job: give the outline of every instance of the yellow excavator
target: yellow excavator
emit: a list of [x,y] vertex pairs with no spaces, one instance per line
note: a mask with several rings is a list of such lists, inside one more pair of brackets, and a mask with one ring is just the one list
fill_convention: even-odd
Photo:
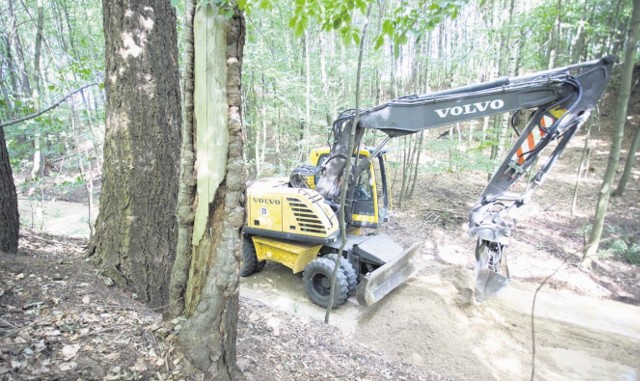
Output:
[[[347,110],[332,124],[332,146],[313,150],[310,154],[310,164],[295,169],[289,178],[268,178],[256,180],[247,189],[247,218],[243,229],[244,243],[241,276],[247,276],[263,268],[266,260],[282,263],[296,273],[303,272],[304,287],[311,300],[322,307],[328,307],[333,283],[334,285],[332,306],[337,307],[355,293],[358,303],[368,306],[378,301],[407,279],[415,270],[415,258],[420,242],[405,249],[385,234],[365,234],[365,228],[376,228],[388,219],[390,200],[385,145],[392,138],[500,113],[529,111],[529,119],[505,159],[498,167],[469,214],[469,234],[478,238],[475,253],[477,268],[475,295],[478,302],[492,297],[509,284],[510,276],[504,259],[515,221],[509,216],[510,212],[525,205],[570,141],[587,119],[603,94],[610,77],[613,58],[605,58],[515,78],[507,78],[428,94],[405,96],[359,112],[358,124],[354,126],[355,110]],[[366,130],[380,130],[388,136],[375,148],[361,148],[360,144]],[[532,170],[536,171],[522,193],[509,192],[517,181]],[[343,247],[338,219],[339,208],[344,208],[347,230]],[[341,181],[348,181],[346,202],[340,206],[339,193]],[[349,155],[348,145],[351,134],[355,134],[356,149]],[[535,164],[543,151],[550,151],[539,166]],[[349,158],[352,162],[350,175],[343,173]],[[334,283],[331,278],[337,261],[339,266]]]

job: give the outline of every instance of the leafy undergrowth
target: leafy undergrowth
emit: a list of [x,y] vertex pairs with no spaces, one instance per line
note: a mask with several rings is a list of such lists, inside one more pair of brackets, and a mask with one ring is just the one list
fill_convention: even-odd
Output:
[[[203,375],[189,364],[175,341],[180,321],[164,322],[158,312],[149,309],[99,275],[83,258],[84,241],[62,237],[37,235],[22,231],[20,252],[16,255],[0,255],[0,380],[135,380],[139,379],[162,380],[203,380]],[[391,360],[356,343],[331,326],[276,311],[256,301],[241,299],[237,346],[239,367],[247,380],[331,380],[450,380],[420,368]]]

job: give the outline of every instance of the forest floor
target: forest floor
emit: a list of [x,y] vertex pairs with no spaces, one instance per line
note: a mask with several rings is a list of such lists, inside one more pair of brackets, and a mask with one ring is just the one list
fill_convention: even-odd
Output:
[[[238,364],[247,380],[528,380],[534,365],[537,380],[640,380],[640,270],[629,262],[621,246],[640,242],[640,172],[636,170],[624,196],[610,200],[603,249],[588,272],[579,268],[581,252],[608,154],[607,133],[594,131],[588,179],[580,181],[576,214],[570,214],[576,173],[580,162],[584,133],[575,139],[546,182],[522,212],[508,253],[513,284],[497,297],[481,304],[472,300],[475,241],[466,235],[467,214],[487,180],[483,173],[443,174],[421,174],[410,207],[396,211],[384,231],[405,245],[422,240],[421,270],[380,302],[366,309],[352,299],[331,314],[331,325],[322,323],[324,311],[307,301],[300,277],[280,265],[269,263],[264,271],[242,280],[237,344]],[[22,230],[18,255],[0,255],[0,380],[116,380],[139,379],[168,380],[200,380],[204,377],[190,366],[175,342],[181,321],[164,322],[159,314],[136,301],[131,294],[114,287],[84,260],[85,239],[69,238],[71,234],[82,235],[87,206],[59,202],[50,206],[45,229],[65,236]],[[536,289],[550,274],[554,274],[537,295],[533,328],[531,312]],[[30,215],[23,202],[21,214]],[[531,333],[535,332],[535,353]]]

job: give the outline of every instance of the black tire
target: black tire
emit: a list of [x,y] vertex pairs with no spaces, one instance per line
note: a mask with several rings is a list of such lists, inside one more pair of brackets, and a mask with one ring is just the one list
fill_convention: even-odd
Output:
[[[357,275],[353,267],[349,261],[345,257],[340,257],[340,268],[346,276],[348,287],[348,295],[350,296],[354,295],[356,289],[357,283]],[[325,257],[335,261],[339,255],[334,253],[335,254],[329,254],[325,256]]]
[[254,245],[252,240],[250,236],[245,236],[243,240],[242,256],[242,260],[240,272],[240,277],[246,277],[258,271],[260,271],[266,266],[266,261],[258,261]]
[[[307,265],[303,273],[303,281],[306,292],[314,303],[322,307],[326,308],[329,304],[331,288],[331,278],[335,264],[335,260],[324,257],[317,258]],[[336,289],[334,295],[333,309],[345,303],[349,290],[347,280],[343,271],[339,267],[336,277]]]

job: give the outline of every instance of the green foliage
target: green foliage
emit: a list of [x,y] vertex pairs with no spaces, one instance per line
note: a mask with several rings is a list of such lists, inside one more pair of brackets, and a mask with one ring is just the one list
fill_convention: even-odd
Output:
[[631,242],[627,239],[619,238],[615,238],[602,249],[598,251],[598,258],[610,258],[614,257],[621,258],[632,264],[640,266],[640,243],[635,242]]
[[614,257],[621,258],[635,265],[640,265],[640,242],[635,242],[632,237],[637,237],[637,231],[632,231],[633,228],[629,226],[619,226],[610,224],[604,227],[604,241],[601,247],[602,247],[598,252],[598,256],[602,258],[607,258]]
[[[289,18],[288,25],[299,38],[312,23],[319,26],[320,30],[327,32],[335,31],[345,45],[352,43],[358,45],[362,37],[360,29],[356,20],[366,17],[368,8],[379,3],[373,0],[295,0],[293,15]],[[460,7],[466,4],[468,0],[405,0],[391,2],[387,5],[392,7],[390,11],[386,12],[381,29],[373,39],[376,51],[382,46],[386,38],[393,42],[395,46],[406,44],[410,34],[419,36],[435,27],[447,17],[456,18]],[[237,2],[239,8],[249,13],[256,8],[264,10],[274,9],[271,0],[241,0]]]
[[[640,241],[637,241],[638,233],[637,229],[628,224],[623,226],[611,224],[604,226],[602,241],[596,256],[601,259],[621,259],[635,265],[640,266]],[[582,237],[586,237],[590,235],[593,228],[593,224],[587,224],[573,231],[573,235]]]
[[[0,4],[0,22],[7,29],[0,31],[0,110],[0,120],[4,122],[19,119],[43,110],[70,92],[88,83],[102,81],[104,64],[101,2],[90,0],[77,3],[56,0],[43,3],[42,9],[44,21],[42,31],[44,38],[40,59],[40,69],[35,71],[35,39],[38,33],[34,17],[38,9],[35,0],[21,2],[12,1],[16,28],[12,33],[9,15],[8,2]],[[17,175],[30,169],[35,138],[40,137],[43,156],[55,161],[66,154],[65,144],[74,149],[77,142],[85,141],[89,135],[90,126],[101,127],[104,116],[102,97],[94,88],[35,118],[5,128],[11,163]],[[73,117],[72,102],[75,107],[75,117],[78,124],[78,140],[72,138],[70,121]],[[16,40],[7,45],[10,35]]]
[[[227,19],[231,19],[235,13],[236,1],[222,0],[196,0],[196,8],[210,6],[209,11],[222,16]],[[171,5],[176,8],[182,8],[183,4],[180,0],[171,0]]]
[[496,162],[490,159],[485,150],[490,147],[492,143],[490,140],[483,141],[475,140],[470,144],[465,140],[461,141],[456,137],[448,137],[443,139],[431,138],[426,140],[426,147],[425,152],[434,153],[435,158],[421,165],[421,170],[427,173],[437,174],[440,173],[453,173],[460,174],[469,171],[476,171],[489,172],[495,167]]
[[407,43],[410,35],[416,36],[418,41],[425,32],[433,29],[445,19],[449,17],[453,19],[457,17],[460,8],[466,4],[467,0],[448,0],[432,1],[419,0],[411,2],[402,2],[390,11],[390,17],[383,21],[381,31],[374,39],[374,48],[377,49],[381,47],[385,37],[393,42],[395,56],[399,56],[399,46]]
[[615,41],[619,39],[630,17],[631,11],[631,2],[625,1],[613,2],[609,0],[590,0],[582,2],[562,2],[559,10],[557,0],[545,0],[530,9],[518,19],[517,29],[527,36],[524,53],[524,61],[535,67],[545,68],[549,59],[548,52],[551,32],[557,17],[559,17],[561,33],[565,38],[560,40],[560,47],[556,66],[572,63],[572,50],[575,46],[575,38],[579,27],[583,27],[587,42],[582,56],[586,59],[596,58],[604,54],[617,54],[614,50]]

